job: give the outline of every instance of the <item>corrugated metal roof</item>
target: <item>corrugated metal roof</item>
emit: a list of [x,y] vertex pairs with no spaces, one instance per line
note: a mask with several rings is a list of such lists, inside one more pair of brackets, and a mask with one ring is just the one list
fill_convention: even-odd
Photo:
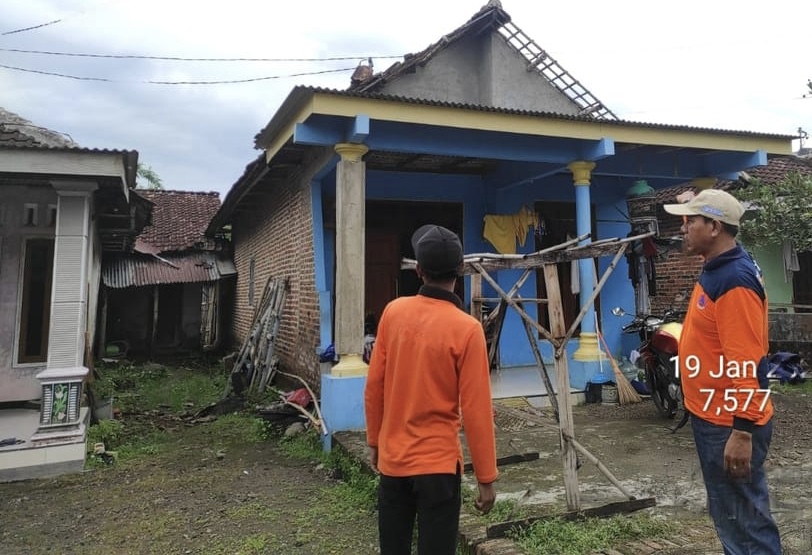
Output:
[[158,257],[134,254],[108,257],[104,260],[102,268],[102,280],[107,287],[120,288],[179,283],[191,283],[215,281],[227,276],[236,274],[236,270],[232,262],[223,256],[213,252],[189,252],[168,254]]

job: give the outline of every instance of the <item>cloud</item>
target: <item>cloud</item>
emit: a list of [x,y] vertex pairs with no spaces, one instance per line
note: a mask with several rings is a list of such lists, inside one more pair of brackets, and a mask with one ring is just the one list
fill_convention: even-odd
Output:
[[[413,0],[408,5],[368,0],[358,0],[352,4],[307,0],[292,2],[157,0],[3,0],[0,6],[0,48],[189,57],[323,58],[333,56],[358,56],[350,60],[330,62],[176,62],[152,60],[74,58],[14,53],[0,50],[0,64],[85,77],[105,77],[117,82],[109,83],[68,79],[0,69],[1,106],[45,127],[67,133],[84,147],[138,149],[141,161],[156,170],[167,188],[226,192],[256,155],[252,138],[266,124],[294,85],[302,84],[345,89],[352,71],[224,85],[150,85],[143,81],[227,80],[352,68],[365,56],[400,55],[421,50],[464,23],[484,4],[486,0]],[[801,100],[809,78],[807,26],[809,7],[790,0],[773,0],[768,8],[756,10],[731,1],[686,0],[669,5],[640,0],[583,0],[577,3],[502,0],[515,23],[622,119],[791,134],[800,126],[812,130],[812,99]],[[58,19],[62,22],[35,30],[7,35],[1,33]],[[387,68],[394,60],[375,58],[376,70]]]

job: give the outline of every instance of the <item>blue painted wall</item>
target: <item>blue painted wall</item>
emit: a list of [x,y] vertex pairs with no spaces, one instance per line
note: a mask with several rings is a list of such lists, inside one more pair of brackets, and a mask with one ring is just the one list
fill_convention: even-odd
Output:
[[[553,175],[533,182],[513,184],[509,175],[496,172],[490,177],[420,173],[398,173],[367,171],[367,199],[375,200],[462,202],[464,223],[463,242],[466,253],[494,252],[493,246],[482,238],[483,217],[487,214],[514,214],[525,204],[532,209],[535,203],[542,200],[574,202],[574,187],[570,173]],[[612,178],[598,179],[590,186],[591,200],[596,214],[598,238],[625,237],[630,229],[625,220],[626,209],[624,194],[632,181]],[[621,341],[620,326],[626,321],[611,314],[612,306],[620,306],[633,311],[634,301],[633,289],[628,278],[625,258],[621,258],[602,291],[599,325],[614,356],[621,356]],[[520,317],[511,308],[506,316],[500,343],[500,356],[503,367],[534,364],[534,358]],[[325,299],[329,299],[333,284],[334,237],[331,230],[323,230],[320,238],[324,269]],[[499,271],[495,279],[502,289],[509,290],[521,274],[520,270]],[[320,190],[324,198],[335,197],[335,172],[330,172],[322,180]],[[519,291],[523,297],[536,297],[536,281],[534,272]],[[516,246],[519,253],[533,252],[535,246],[532,232],[528,232],[524,247]],[[552,361],[552,351],[545,340],[538,343],[545,360]],[[610,263],[612,257],[601,257],[598,267],[598,280]],[[483,294],[488,297],[498,296],[487,283],[483,283]],[[537,318],[536,304],[529,304],[525,309],[532,318]],[[466,307],[470,304],[470,280],[466,279]],[[577,339],[570,342],[566,350],[571,355],[578,345]],[[322,319],[322,329],[331,330],[331,320]],[[322,308],[322,317],[333,313]],[[320,219],[321,210],[313,213]]]

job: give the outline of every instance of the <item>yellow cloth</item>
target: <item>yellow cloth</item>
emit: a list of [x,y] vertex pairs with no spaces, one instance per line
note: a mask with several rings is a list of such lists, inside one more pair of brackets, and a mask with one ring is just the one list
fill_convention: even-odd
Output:
[[483,237],[491,243],[500,254],[516,254],[516,241],[518,240],[520,247],[525,245],[528,227],[538,228],[538,218],[536,213],[530,211],[527,207],[523,207],[518,213],[510,215],[484,215],[484,222]]

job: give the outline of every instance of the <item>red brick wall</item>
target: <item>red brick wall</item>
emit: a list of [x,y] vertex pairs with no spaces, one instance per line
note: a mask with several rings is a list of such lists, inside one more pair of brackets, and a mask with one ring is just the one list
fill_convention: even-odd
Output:
[[[313,221],[310,180],[312,172],[302,171],[284,184],[261,184],[253,190],[261,189],[263,194],[243,201],[232,219],[232,237],[237,277],[234,308],[231,328],[235,351],[239,349],[253,322],[255,306],[259,304],[266,281],[270,277],[278,278],[287,277],[289,286],[275,346],[282,370],[301,376],[318,391],[320,384],[319,362],[316,351],[320,341],[320,311],[316,287],[313,238]],[[249,266],[252,256],[255,260],[254,306],[249,306]]]
[[[650,297],[651,303],[651,312],[656,315],[661,315],[666,309],[686,310],[688,302],[688,298],[699,275],[702,266],[701,259],[696,256],[688,256],[678,251],[669,251],[663,256],[658,257],[656,265],[657,281],[657,294]],[[659,235],[664,238],[680,236],[681,218],[667,214],[660,205],[658,209]],[[684,294],[685,298],[680,301],[675,300],[676,296]]]

